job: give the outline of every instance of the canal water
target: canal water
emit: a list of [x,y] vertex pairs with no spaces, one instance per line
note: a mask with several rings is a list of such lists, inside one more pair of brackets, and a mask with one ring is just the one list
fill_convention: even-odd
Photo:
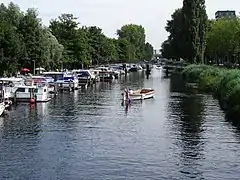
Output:
[[[133,73],[110,84],[106,83],[99,84],[87,90],[61,94],[48,103],[34,106],[24,105],[19,105],[9,112],[8,116],[0,119],[0,180],[53,180],[57,179],[64,180],[130,180],[191,179],[224,180],[240,178],[240,128],[225,120],[224,114],[220,109],[217,101],[208,95],[202,95],[188,89],[184,89],[180,77],[164,78],[159,70],[154,70],[151,76],[147,80],[143,73]],[[155,99],[132,103],[128,108],[121,105],[121,93],[127,86],[135,88],[148,87],[153,87],[156,91]]]

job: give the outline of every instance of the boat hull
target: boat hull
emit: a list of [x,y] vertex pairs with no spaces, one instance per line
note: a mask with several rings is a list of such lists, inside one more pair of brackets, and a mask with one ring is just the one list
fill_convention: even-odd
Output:
[[[24,102],[29,103],[31,99],[29,98],[16,98],[16,101],[19,102],[26,103]],[[51,98],[48,98],[44,99],[38,99],[37,98],[36,103],[41,103],[48,102],[52,99]]]
[[[130,100],[134,100],[132,101],[139,100],[143,100],[147,99],[154,98],[155,92],[153,89],[141,89],[139,90],[133,91],[129,93],[129,96]],[[124,99],[127,99],[125,95]]]
[[6,103],[2,102],[0,104],[0,116],[2,116],[4,112],[5,108],[5,104]]
[[154,98],[154,93],[150,93],[148,94],[131,95],[130,93],[130,100],[142,100]]

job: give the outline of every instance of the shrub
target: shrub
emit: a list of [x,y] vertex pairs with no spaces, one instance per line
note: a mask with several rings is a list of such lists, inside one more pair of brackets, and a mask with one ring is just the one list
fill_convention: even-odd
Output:
[[189,82],[194,83],[198,83],[200,75],[204,70],[209,68],[209,66],[205,65],[190,65],[185,68],[184,69],[182,73],[182,74],[186,81],[187,80]]
[[233,88],[228,97],[228,104],[226,104],[226,110],[228,114],[230,114],[234,115],[239,118],[240,112],[240,84],[239,84]]
[[191,66],[187,66],[183,71],[182,74],[187,82],[193,82],[198,83],[198,88],[203,91],[206,92],[212,92],[219,100],[221,107],[225,110],[227,114],[233,114],[236,116],[240,116],[240,70],[230,70],[204,65],[189,65]]
[[[218,98],[222,99],[224,95],[224,93],[226,93],[229,89],[229,87],[231,84],[231,81],[236,79],[240,78],[240,71],[238,70],[228,70],[222,77],[217,87],[216,93]],[[236,82],[232,82],[233,83],[238,83]]]
[[211,92],[215,93],[217,89],[218,84],[219,84],[222,77],[224,73],[224,71],[223,69],[215,68],[209,68],[207,69],[206,69],[200,74],[199,79],[199,89],[200,89],[206,92]]
[[[226,109],[228,105],[230,102],[229,103],[229,98],[231,95],[231,94],[236,86],[240,85],[240,78],[235,78],[231,79],[231,80],[227,82],[225,87],[221,89],[219,93],[220,93],[220,97],[219,98],[220,102],[224,109]],[[239,103],[240,105],[240,102]]]

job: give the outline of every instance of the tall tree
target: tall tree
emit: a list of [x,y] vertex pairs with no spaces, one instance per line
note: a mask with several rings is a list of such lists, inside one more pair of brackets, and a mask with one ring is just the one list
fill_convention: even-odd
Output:
[[25,12],[22,12],[18,6],[11,2],[7,7],[2,3],[0,7],[0,74],[12,74],[19,70],[22,67],[26,67],[33,70],[34,61],[36,65],[48,69],[58,69],[63,62],[66,68],[78,68],[92,64],[123,62],[127,62],[127,60],[135,60],[150,59],[153,53],[153,48],[151,44],[145,42],[145,29],[140,25],[129,24],[122,26],[120,30],[118,30],[118,39],[109,38],[105,36],[101,28],[95,26],[87,27],[79,27],[78,18],[73,16],[72,14],[62,14],[56,19],[50,20],[50,26],[48,27],[43,26],[39,17],[36,9],[29,9]]
[[206,12],[205,1],[206,0],[198,0],[198,6],[199,14],[198,12],[199,18],[199,49],[198,54],[197,61],[201,63],[204,63],[204,57],[206,45],[207,36],[208,24],[208,17]]
[[37,65],[41,63],[42,54],[41,53],[41,39],[43,35],[42,32],[42,28],[40,20],[37,16],[37,11],[34,9],[28,9],[23,18],[21,19],[20,24],[18,30],[21,35],[22,35],[22,39],[24,44],[24,50],[25,56],[21,59],[20,64],[23,66],[33,69],[33,61],[35,61]]
[[1,28],[0,35],[0,55],[1,59],[0,64],[0,74],[11,74],[15,72],[19,65],[19,64],[18,60],[22,58],[23,54],[23,44],[21,40],[21,36],[18,31],[19,26],[21,18],[23,18],[23,14],[21,13],[19,8],[18,6],[13,4],[14,3],[10,3],[8,7],[7,7],[3,4],[0,5],[0,30]]
[[104,52],[103,54],[104,49],[103,47],[105,43],[105,38],[106,38],[102,31],[102,29],[98,27],[94,26],[91,26],[87,28],[88,31],[89,41],[91,48],[91,56],[93,60],[93,64],[97,64],[101,63],[104,59]]
[[[128,44],[128,56],[130,59],[128,60],[139,60],[144,58],[145,39],[146,35],[145,34],[145,30],[141,25],[129,24],[121,27],[121,29],[117,31],[118,36],[119,36],[118,38],[121,42],[121,39],[126,39],[123,41],[125,41],[129,42],[124,44]],[[126,56],[126,54],[124,55],[120,55],[122,56]]]
[[62,15],[58,17],[59,18],[50,21],[50,25],[49,27],[52,33],[64,47],[63,56],[63,61],[67,67],[68,66],[70,69],[76,61],[77,61],[75,52],[77,51],[75,49],[77,33],[77,28],[79,24],[77,21],[77,18],[75,17],[71,14],[62,14]]
[[240,55],[240,24],[240,20],[236,18],[237,19],[222,19],[215,21],[211,21],[209,30],[207,34],[207,43],[205,55],[208,59],[209,61],[213,61],[217,64],[225,64],[230,62],[234,63],[235,61],[239,59]]
[[199,46],[200,42],[199,33],[199,26],[200,22],[199,15],[199,9],[198,0],[184,0],[183,3],[182,11],[183,15],[184,28],[183,30],[185,37],[186,48],[188,49],[187,53],[187,57],[189,61],[189,62],[193,63],[197,62],[197,57],[199,53]]
[[[161,49],[163,56],[164,56],[168,58],[174,58],[178,59],[181,58],[185,58],[187,57],[186,46],[187,45],[185,39],[186,39],[185,35],[186,36],[183,31],[184,29],[183,16],[182,9],[176,9],[174,13],[171,16],[172,19],[167,21],[167,24],[165,28],[166,30],[169,34],[167,41],[165,41],[162,45],[162,51]],[[171,48],[171,52],[170,50],[169,48]]]
[[204,55],[206,44],[207,31],[208,23],[208,19],[205,8],[205,0],[183,0],[183,5],[181,9],[177,9],[172,15],[172,19],[169,21],[167,21],[167,26],[165,27],[166,31],[170,33],[168,39],[163,43],[161,53],[165,56],[177,59],[182,58],[186,60],[191,63],[200,63],[204,62]]
[[151,60],[152,56],[153,58],[153,53],[154,49],[152,45],[151,44],[147,42],[145,45],[145,50],[144,48],[145,54],[144,55],[144,59],[149,60]]

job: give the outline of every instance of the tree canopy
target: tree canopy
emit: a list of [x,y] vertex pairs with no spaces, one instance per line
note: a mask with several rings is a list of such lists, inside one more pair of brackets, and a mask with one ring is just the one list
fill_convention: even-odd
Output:
[[58,17],[50,21],[49,28],[43,25],[36,9],[29,9],[25,12],[21,11],[17,4],[11,3],[7,6],[2,3],[0,5],[0,54],[1,58],[0,63],[0,74],[2,75],[15,74],[22,66],[32,70],[34,65],[33,61],[39,66],[43,67],[48,70],[52,69],[60,69],[61,65],[67,68],[81,68],[96,64],[126,62],[138,61],[146,59],[148,60],[152,58],[153,52],[153,48],[151,44],[145,41],[145,29],[140,25],[131,24],[122,26],[117,32],[118,38],[110,38],[105,35],[100,27],[93,26],[89,27],[84,26],[79,23],[78,18],[71,14],[62,14]]
[[177,59],[182,58],[186,60],[191,63],[198,63],[203,62],[206,43],[207,24],[207,20],[208,20],[205,8],[205,0],[197,0],[191,1],[187,0],[183,0],[183,4],[182,8],[175,10],[171,17],[171,20],[167,21],[167,25],[165,28],[169,35],[168,39],[164,42],[163,42],[161,51],[163,56],[167,58],[173,58]]
[[207,42],[205,54],[207,60],[217,64],[239,63],[237,60],[239,59],[240,51],[240,19],[238,18],[234,18],[230,19],[226,19],[214,20],[209,21],[209,29],[207,35]]

